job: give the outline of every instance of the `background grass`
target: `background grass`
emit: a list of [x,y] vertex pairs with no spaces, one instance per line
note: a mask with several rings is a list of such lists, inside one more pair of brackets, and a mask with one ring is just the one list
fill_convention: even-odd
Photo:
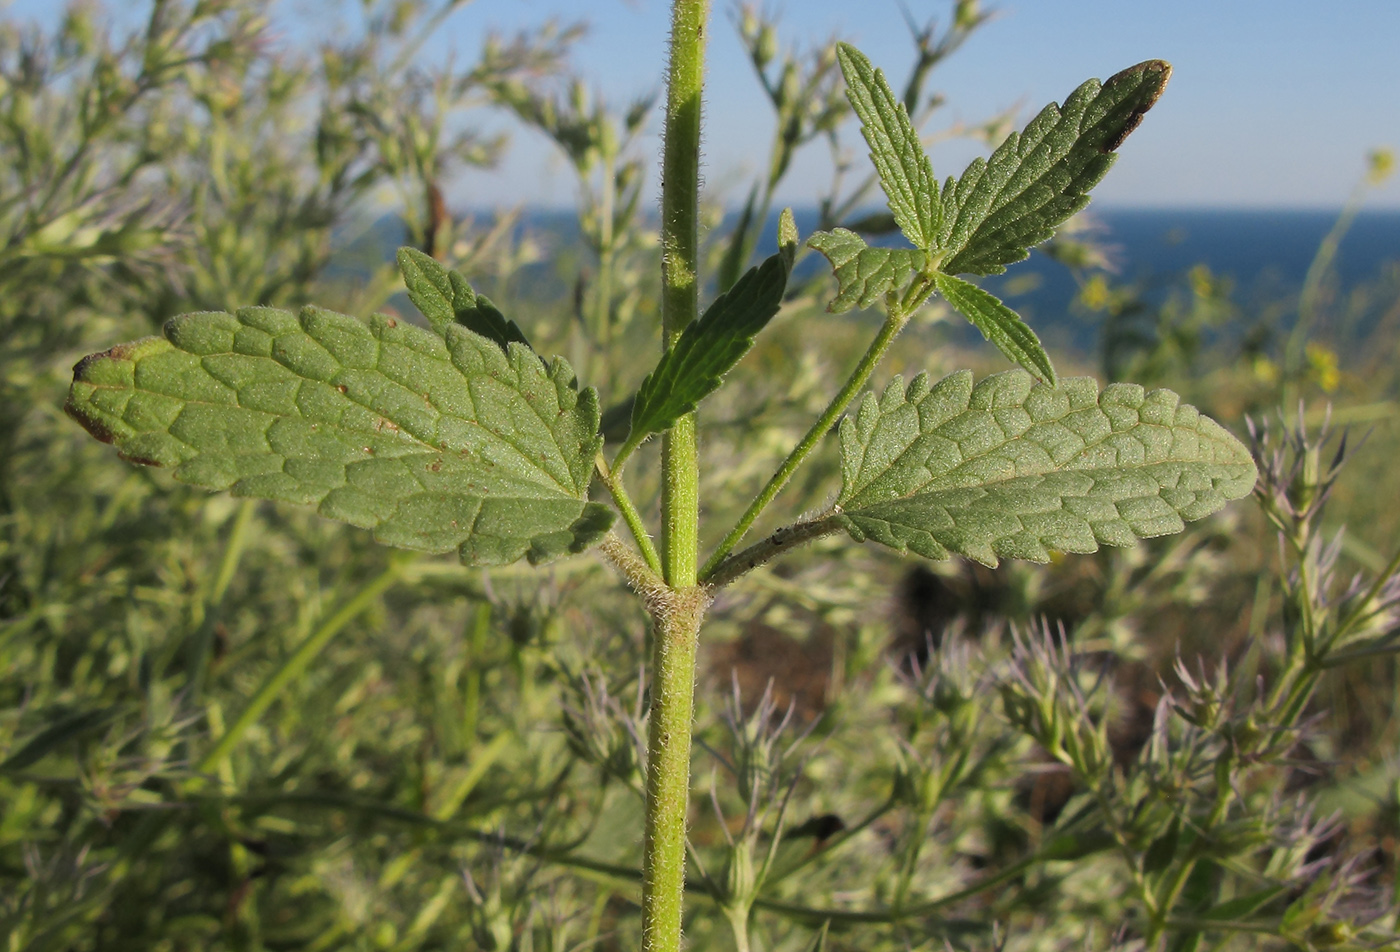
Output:
[[[61,414],[72,363],[187,310],[314,302],[356,314],[407,308],[372,225],[367,198],[392,192],[405,240],[455,263],[547,352],[565,353],[611,407],[635,389],[657,337],[655,233],[634,191],[636,118],[552,96],[572,32],[553,25],[432,70],[409,65],[432,11],[418,2],[374,7],[365,34],[301,51],[269,45],[266,3],[235,0],[217,4],[155,3],[142,30],[120,36],[79,10],[51,35],[0,22],[0,231],[0,931],[11,949],[566,949],[634,947],[641,809],[638,741],[646,617],[601,563],[585,557],[544,569],[473,570],[376,548],[365,534],[285,506],[208,496],[116,459]],[[1279,667],[1291,605],[1273,527],[1243,504],[1176,537],[1043,566],[920,564],[830,540],[725,592],[704,635],[692,839],[710,882],[722,881],[747,830],[766,845],[781,812],[787,832],[751,936],[762,949],[992,947],[994,923],[1010,949],[1101,948],[1139,913],[1117,855],[1092,848],[1074,820],[1087,788],[1008,717],[995,685],[1017,633],[1049,618],[1110,683],[1091,711],[1126,779],[1135,771],[1176,658],[1231,661],[1242,684]],[[1079,307],[1103,328],[1099,353],[1056,354],[1063,368],[1169,385],[1232,428],[1297,400],[1369,434],[1339,482],[1322,528],[1347,527],[1339,572],[1379,571],[1396,547],[1400,474],[1400,294],[1395,270],[1353,289],[1319,276],[1306,348],[1290,362],[1287,339],[1298,299],[1239,304],[1222,277],[1194,271],[1155,303],[1095,265],[1094,245],[1070,234],[1050,249],[1083,281]],[[1207,947],[1252,948],[1325,939],[1333,921],[1393,924],[1398,797],[1395,660],[1386,654],[1327,674],[1313,699],[1314,726],[1238,791],[1262,823],[1250,875],[1224,865],[1212,895],[1224,901],[1273,875],[1287,890],[1259,907],[1295,931],[1207,933]],[[878,319],[824,314],[827,282],[816,270],[705,412],[705,541],[712,544],[815,415]],[[464,132],[471,109],[502,109],[555,137],[585,185],[573,241],[511,216],[454,214],[440,199],[453,165],[491,161],[495,147]],[[880,373],[997,369],[986,350],[967,350],[931,305]],[[775,99],[782,149],[803,147],[845,114],[817,58],[802,67],[825,98]],[[836,487],[835,447],[825,447],[799,475],[780,507],[787,517],[821,504]],[[1366,888],[1319,899],[1300,870],[1330,856],[1368,875]],[[710,210],[712,266],[753,253],[754,235]],[[687,932],[695,949],[733,943],[726,919],[697,897]],[[871,923],[814,912],[915,905],[972,889],[963,899]],[[1302,830],[1281,801],[1295,796],[1343,819],[1340,832]],[[644,513],[655,509],[655,447],[644,447],[631,467]],[[934,797],[926,787],[958,752],[971,765]],[[763,24],[739,23],[757,49]]]

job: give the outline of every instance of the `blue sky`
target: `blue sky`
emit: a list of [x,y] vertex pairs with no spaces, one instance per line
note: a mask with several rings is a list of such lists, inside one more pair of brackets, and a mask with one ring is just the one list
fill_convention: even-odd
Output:
[[[1367,151],[1378,146],[1400,147],[1400,79],[1395,71],[1400,38],[1400,1],[1384,0],[998,0],[998,15],[934,74],[932,85],[949,99],[935,125],[980,119],[1017,105],[1024,121],[1048,101],[1059,101],[1080,82],[1153,57],[1171,60],[1176,70],[1166,95],[1120,151],[1120,161],[1097,191],[1098,202],[1120,206],[1321,207],[1340,205],[1362,174]],[[577,53],[577,65],[609,99],[620,103],[659,85],[667,32],[667,4],[658,0],[477,0],[451,20],[449,41],[469,50],[490,25],[509,30],[551,16],[590,19],[594,28]],[[771,117],[741,51],[727,3],[716,0],[709,60],[706,154],[706,184],[739,200],[743,181],[760,167],[771,133]],[[808,46],[834,33],[851,39],[892,76],[903,76],[913,56],[897,0],[768,0],[783,17],[783,41]],[[537,137],[519,134],[505,171],[468,176],[462,200],[478,192],[520,201],[568,202],[569,172]],[[823,145],[815,145],[795,165],[781,199],[790,202],[810,201],[830,176]],[[978,150],[950,143],[933,149],[938,174],[958,173]],[[1368,207],[1400,208],[1399,175],[1369,195]],[[906,0],[917,20],[950,13],[947,0]]]
[[[931,86],[949,100],[931,129],[1019,107],[1021,121],[1091,76],[1103,77],[1147,58],[1168,59],[1176,69],[1165,96],[1121,150],[1119,162],[1095,193],[1099,203],[1119,206],[1336,207],[1362,176],[1368,149],[1400,146],[1400,78],[1395,74],[1400,37],[1400,0],[995,0],[997,17],[933,74]],[[575,65],[609,101],[620,105],[661,86],[669,8],[665,0],[473,0],[449,19],[431,51],[472,53],[488,30],[511,32],[549,18],[589,20],[593,28],[576,50]],[[772,116],[737,40],[730,0],[713,0],[704,173],[712,195],[736,203],[763,162],[772,133]],[[808,47],[834,34],[855,42],[894,78],[903,76],[913,57],[898,0],[767,0],[767,8],[782,14],[782,42]],[[452,188],[454,205],[570,204],[573,192],[570,170],[540,135],[516,129],[508,158],[497,171],[467,173]],[[796,205],[814,200],[831,175],[825,148],[817,142],[796,160],[779,199]],[[934,147],[933,162],[940,176],[959,172],[980,149],[955,141]],[[1368,207],[1400,209],[1400,175],[1368,195]],[[48,0],[14,0],[9,13],[50,18],[62,4]],[[917,20],[949,15],[951,0],[905,0]],[[641,150],[658,156],[659,114]],[[319,0],[282,0],[288,9],[324,11]],[[481,117],[488,128],[509,128],[504,118]],[[845,129],[849,142],[858,142],[854,124]]]

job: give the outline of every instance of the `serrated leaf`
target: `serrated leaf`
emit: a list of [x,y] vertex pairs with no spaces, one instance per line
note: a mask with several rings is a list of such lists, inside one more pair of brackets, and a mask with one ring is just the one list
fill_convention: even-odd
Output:
[[837,54],[847,85],[847,95],[862,124],[862,131],[893,217],[903,233],[915,247],[929,250],[939,230],[939,207],[938,185],[929,159],[904,106],[891,90],[881,70],[876,69],[860,51],[846,43],[838,43]]
[[[700,401],[718,388],[723,377],[750,349],[756,336],[779,311],[795,247],[795,227],[780,226],[780,251],[742,275],[729,291],[717,297],[701,317],[686,327],[674,345],[663,355],[656,368],[642,382],[633,405],[628,443],[633,445],[649,435],[670,429],[680,417],[694,410]],[[784,212],[790,226],[791,212]]]
[[1075,90],[1061,107],[1050,103],[1022,132],[1011,134],[987,160],[976,159],[956,182],[950,179],[942,191],[940,228],[934,245],[944,256],[938,267],[947,273],[1000,274],[1007,264],[1026,259],[1029,248],[1051,237],[1056,227],[1088,203],[1090,192],[1116,160],[1115,151],[1159,98],[1171,74],[1170,64],[1154,59],[1122,71],[1103,83],[1092,79]]
[[1033,330],[1020,319],[1019,315],[992,294],[970,283],[944,273],[934,273],[935,285],[947,301],[972,324],[1008,358],[1051,386],[1057,381],[1051,360]]
[[808,246],[822,253],[831,264],[838,283],[838,294],[828,306],[830,313],[841,313],[856,307],[865,308],[882,299],[887,292],[903,287],[913,276],[924,268],[928,258],[921,250],[909,249],[870,248],[857,234],[842,228],[827,232],[817,232],[808,239]]
[[314,307],[296,313],[270,308],[245,308],[235,315],[211,312],[182,315],[166,323],[163,337],[143,339],[84,358],[76,367],[66,410],[99,440],[114,443],[128,461],[173,468],[175,478],[196,486],[317,507],[321,515],[368,529],[384,544],[432,552],[456,549],[466,564],[505,564],[524,557],[536,563],[582,550],[600,539],[612,521],[611,509],[586,500],[594,459],[601,444],[597,398],[592,388],[578,392],[570,366],[560,358],[546,367],[534,352],[515,342],[506,348],[457,324],[446,325],[442,337],[381,315],[365,322]]
[[445,336],[446,328],[457,324],[493,341],[505,351],[512,341],[530,347],[523,332],[514,322],[507,319],[485,296],[477,294],[459,272],[445,268],[432,257],[416,249],[404,247],[397,252],[397,260],[409,297],[439,336]]
[[868,539],[939,560],[957,552],[994,567],[1002,556],[1047,562],[1051,550],[1089,554],[1102,545],[1130,545],[1138,539],[1172,533],[1251,491],[1257,474],[1249,452],[1233,435],[1170,392],[1114,383],[1100,392],[1092,378],[1063,379],[1056,388],[1037,384],[1025,371],[1013,370],[973,383],[971,372],[958,372],[934,384],[922,373],[906,387],[898,376],[879,397],[868,393],[858,412],[841,421],[843,487],[838,500],[843,525],[857,541]]

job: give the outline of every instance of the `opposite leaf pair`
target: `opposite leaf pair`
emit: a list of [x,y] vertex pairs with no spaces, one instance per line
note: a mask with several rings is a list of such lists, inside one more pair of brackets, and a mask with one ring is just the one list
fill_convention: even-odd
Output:
[[[310,306],[297,314],[268,307],[184,315],[167,323],[163,338],[150,338],[90,356],[77,364],[66,410],[96,438],[117,444],[124,459],[173,469],[176,479],[215,490],[312,506],[322,515],[368,529],[384,544],[433,552],[457,550],[465,564],[506,564],[524,557],[534,564],[586,549],[600,540],[615,519],[612,509],[587,499],[601,442],[597,396],[592,387],[579,390],[571,366],[559,357],[547,363],[531,349],[522,331],[460,275],[414,249],[400,249],[399,262],[409,296],[431,325],[432,333],[378,314],[367,323]],[[747,274],[690,326],[644,382],[634,404],[630,451],[651,433],[663,431],[715,389],[779,307],[797,243],[790,212],[782,220],[780,252]]]
[[[840,288],[831,310],[869,305],[884,295],[898,321],[936,289],[1004,351],[1050,386],[1015,371],[973,384],[965,371],[932,385],[922,374],[906,388],[898,381],[841,423],[843,487],[827,526],[937,559],[954,552],[993,564],[1001,555],[1044,561],[1050,549],[1083,552],[1170,532],[1250,490],[1255,468],[1238,440],[1169,393],[1119,385],[1099,393],[1092,380],[1065,381],[1061,388],[1035,334],[996,298],[950,272],[996,273],[1083,205],[1119,144],[1161,92],[1170,68],[1154,61],[1084,86],[940,190],[904,109],[863,55],[843,45],[840,59],[894,217],[916,248],[872,248],[844,229],[816,235],[808,242],[832,260]],[[457,550],[465,564],[539,563],[600,542],[615,520],[613,509],[587,498],[603,442],[596,392],[579,388],[568,362],[536,355],[521,329],[461,277],[420,252],[404,248],[398,257],[408,294],[427,319],[432,332],[381,315],[362,321],[316,308],[188,314],[166,323],[163,336],[125,344],[78,363],[66,410],[86,428],[134,462],[172,467],[178,480],[213,489],[314,506],[325,516],[370,529],[385,544],[433,552]],[[632,404],[631,430],[612,463],[613,478],[643,439],[668,429],[717,387],[780,308],[799,238],[789,211],[780,219],[778,252],[743,276],[684,331],[642,383]]]

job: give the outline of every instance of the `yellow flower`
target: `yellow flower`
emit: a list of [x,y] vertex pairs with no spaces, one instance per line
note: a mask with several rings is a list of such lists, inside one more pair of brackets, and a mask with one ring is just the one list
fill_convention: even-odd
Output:
[[1090,311],[1097,311],[1105,309],[1108,305],[1111,297],[1110,290],[1106,277],[1097,273],[1081,286],[1079,297],[1081,304]]
[[1326,346],[1316,342],[1310,342],[1306,348],[1306,356],[1308,364],[1308,375],[1326,394],[1335,391],[1340,382],[1339,362],[1336,353]]

